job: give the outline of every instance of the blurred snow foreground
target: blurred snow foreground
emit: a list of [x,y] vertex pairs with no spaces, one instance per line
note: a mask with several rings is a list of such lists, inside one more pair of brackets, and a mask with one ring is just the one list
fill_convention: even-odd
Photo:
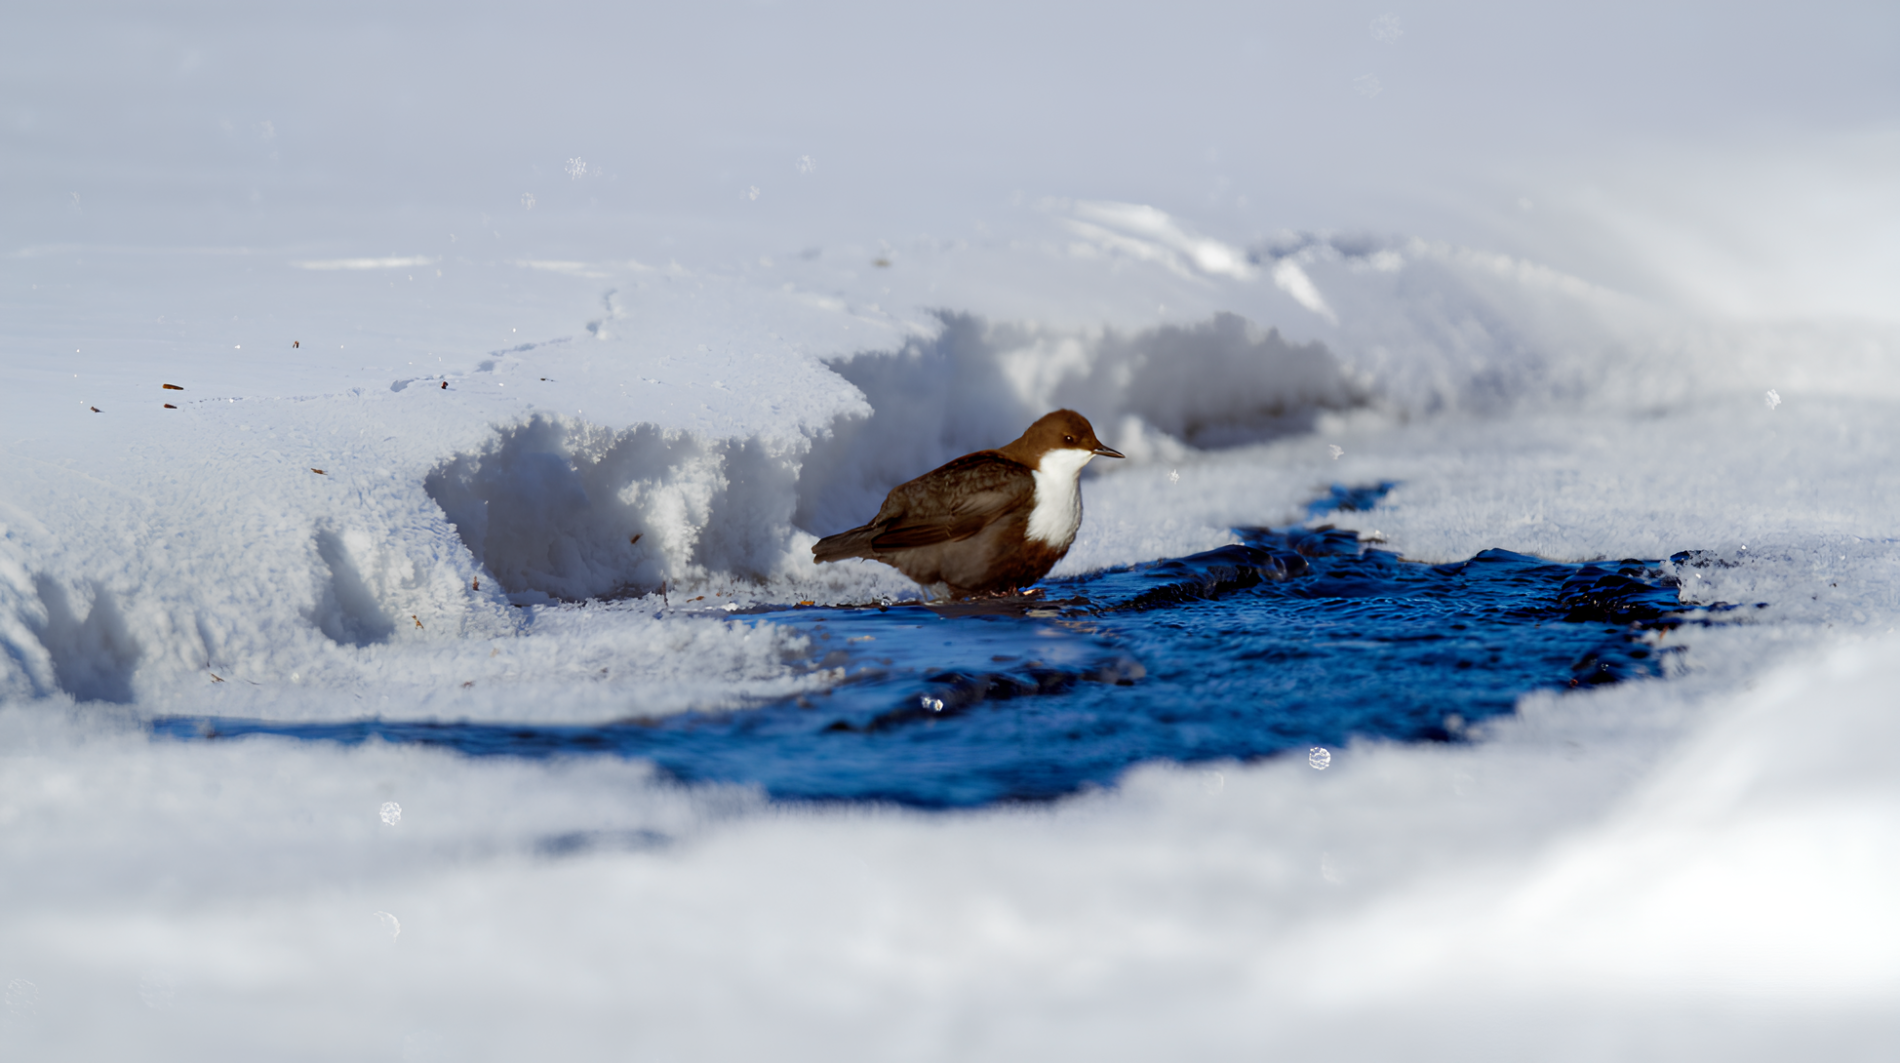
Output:
[[[749,11],[719,38],[744,69],[700,71],[692,20],[651,27],[481,15],[472,28],[422,6],[322,23],[119,19],[95,38],[38,11],[5,63],[0,425],[0,1047],[19,1058],[1310,1058],[1885,1058],[1900,1035],[1900,719],[1891,708],[1900,678],[1900,339],[1890,299],[1900,157],[1886,128],[1784,137],[1770,148],[1631,145],[1544,146],[1488,170],[1488,139],[1429,119],[1507,95],[1565,115],[1562,92],[1520,70],[1466,98],[1457,47],[1563,65],[1598,49],[1491,48],[1517,25],[1480,9],[1354,18],[1346,45],[1304,22],[1216,22],[1248,62],[1209,63],[1207,36],[1142,25],[1156,71],[1262,70],[1279,88],[1114,88],[1050,42],[1120,55],[1134,29],[1027,20],[1018,39],[937,26],[918,61],[1000,48],[1004,67],[1107,93],[1062,113],[1106,147],[1051,146],[1019,73],[977,83],[951,112],[865,69],[836,13]],[[1410,558],[1448,562],[1494,547],[1571,561],[1698,552],[1672,568],[1687,601],[1766,603],[1735,624],[1682,631],[1668,679],[1522,700],[1517,713],[1454,745],[1351,744],[1319,758],[1138,767],[1114,787],[1046,806],[927,816],[880,807],[785,807],[742,787],[678,787],[622,759],[471,759],[413,746],[153,740],[154,716],[594,722],[747,706],[827,690],[842,679],[800,635],[731,614],[754,603],[908,598],[916,589],[878,565],[810,565],[812,539],[867,518],[890,486],[1067,404],[1132,460],[1086,480],[1083,533],[1058,576],[1216,547],[1239,525],[1292,524],[1332,482],[1400,484],[1355,522]],[[645,133],[605,136],[605,105],[572,102],[571,48],[629,81],[588,90],[634,109]],[[890,148],[798,115],[837,113],[832,77],[896,132]],[[1263,122],[1285,139],[1216,150],[1192,138]],[[1724,22],[1738,55],[1801,41]],[[1405,198],[1381,154],[1414,127]],[[1810,59],[1757,70],[1878,70]],[[1160,129],[1131,152],[1130,114]]]

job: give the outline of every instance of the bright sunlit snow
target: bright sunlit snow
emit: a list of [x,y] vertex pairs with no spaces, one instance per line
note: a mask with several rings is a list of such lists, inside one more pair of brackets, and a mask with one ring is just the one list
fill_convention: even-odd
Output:
[[[0,594],[0,1047],[21,1058],[304,1059],[1885,1058],[1900,1035],[1900,714],[1900,80],[1891,7],[1708,5],[862,5],[759,2],[712,5],[44,5],[9,13],[0,48]],[[1733,622],[1671,631],[1667,675],[1567,693],[1538,692],[1452,743],[1358,740],[1249,762],[1150,763],[1058,801],[953,812],[774,802],[757,786],[680,784],[638,758],[468,756],[415,744],[157,737],[162,718],[568,725],[689,720],[835,691],[848,678],[801,630],[754,607],[906,600],[919,589],[875,563],[811,564],[813,541],[869,519],[890,487],[967,451],[1000,445],[1058,406],[1077,408],[1127,460],[1089,466],[1080,534],[1056,578],[1216,549],[1240,527],[1298,525],[1333,485],[1398,484],[1372,509],[1329,518],[1410,559],[1438,564],[1496,548],[1565,562],[1664,557],[1690,606],[1743,603]]]

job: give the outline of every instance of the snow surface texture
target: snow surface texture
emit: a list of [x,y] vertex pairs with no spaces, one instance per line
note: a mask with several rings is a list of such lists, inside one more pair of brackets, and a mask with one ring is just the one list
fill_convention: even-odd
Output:
[[[1130,20],[972,7],[954,21],[816,8],[666,14],[552,6],[533,12],[338,5],[307,11],[26,12],[0,47],[0,219],[0,850],[0,1043],[23,1057],[294,1058],[992,1058],[1321,1055],[1331,1058],[1883,1058],[1900,1033],[1900,794],[1889,771],[1900,600],[1900,333],[1893,302],[1899,185],[1886,8],[1825,8],[1792,23],[1711,6],[1662,25],[1636,7],[1535,14],[1474,4],[1384,15],[1199,8]],[[1494,546],[1568,560],[1699,551],[1676,571],[1691,601],[1766,602],[1742,624],[1691,632],[1670,680],[1526,702],[1471,745],[1334,749],[1331,762],[1155,766],[1057,807],[948,816],[771,807],[746,790],[662,786],[639,763],[467,760],[414,748],[152,741],[152,715],[593,721],[744,706],[836,683],[799,636],[728,615],[748,602],[909,597],[916,589],[881,565],[809,565],[810,541],[868,518],[888,487],[961,452],[1004,443],[1052,405],[1080,408],[1130,461],[1090,466],[1081,534],[1057,575],[1215,547],[1235,524],[1289,523],[1330,483],[1400,482],[1358,525],[1413,558],[1443,562]]]

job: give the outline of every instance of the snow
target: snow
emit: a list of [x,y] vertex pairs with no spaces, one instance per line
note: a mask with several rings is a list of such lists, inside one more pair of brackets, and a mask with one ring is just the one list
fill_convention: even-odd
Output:
[[[21,13],[0,72],[0,719],[0,1042],[25,1057],[962,1058],[1328,1055],[1344,1058],[1884,1058],[1900,993],[1900,792],[1891,775],[1900,600],[1899,145],[1885,7],[1830,4],[1790,18],[1720,7],[1545,9],[1467,3],[1385,13],[1189,5],[1173,12],[754,4],[678,11],[332,6],[251,11],[215,5]],[[889,486],[967,450],[1002,444],[1051,407],[1078,408],[1129,461],[1090,465],[1080,535],[1057,575],[1213,548],[1238,524],[1295,523],[1330,483],[1399,482],[1358,524],[1413,559],[1448,562],[1494,546],[1564,560],[1672,555],[1690,601],[1741,603],[1745,622],[1684,630],[1668,679],[1525,701],[1466,745],[1363,743],[1255,764],[1155,765],[1053,806],[951,814],[775,805],[743,787],[679,787],[618,759],[467,759],[422,747],[153,739],[153,716],[593,722],[744,707],[834,684],[798,633],[732,614],[748,603],[910,597],[917,588],[878,565],[810,565],[810,542],[867,518]]]

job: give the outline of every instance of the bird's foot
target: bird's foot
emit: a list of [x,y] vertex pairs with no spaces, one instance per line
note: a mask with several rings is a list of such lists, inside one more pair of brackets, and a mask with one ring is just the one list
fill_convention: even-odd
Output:
[[1043,592],[1040,588],[1031,587],[1026,589],[1010,588],[990,592],[983,597],[994,599],[1034,598],[1041,597]]

